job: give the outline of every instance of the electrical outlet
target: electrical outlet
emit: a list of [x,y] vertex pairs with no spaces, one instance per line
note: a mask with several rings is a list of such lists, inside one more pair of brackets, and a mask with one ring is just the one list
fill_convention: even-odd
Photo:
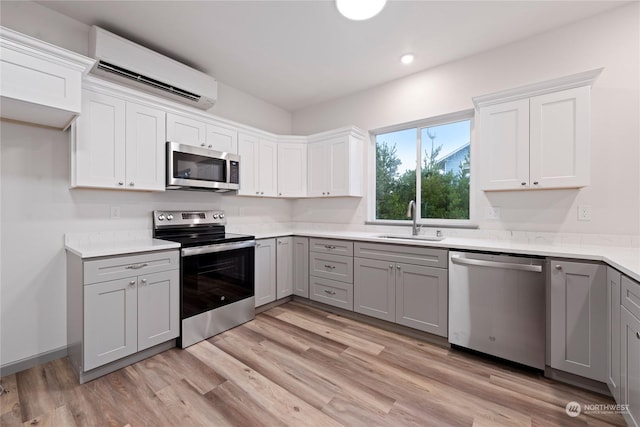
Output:
[[590,205],[582,205],[578,206],[578,220],[581,221],[591,221],[592,217],[592,209]]
[[121,214],[120,207],[112,206],[110,210],[111,212],[111,219],[119,219],[121,218]]
[[501,215],[501,212],[499,207],[488,207],[486,211],[486,218],[489,219],[496,220],[500,219]]

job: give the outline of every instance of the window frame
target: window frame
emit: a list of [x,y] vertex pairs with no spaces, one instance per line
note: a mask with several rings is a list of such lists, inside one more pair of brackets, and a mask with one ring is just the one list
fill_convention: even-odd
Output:
[[[460,111],[376,129],[369,132],[370,140],[368,162],[370,173],[367,178],[368,194],[368,212],[366,224],[379,225],[412,226],[412,219],[400,220],[376,219],[376,148],[376,137],[381,134],[416,128],[416,191],[417,223],[423,226],[449,228],[478,228],[475,205],[476,184],[478,175],[475,145],[477,144],[475,136],[475,109],[469,109]],[[421,129],[466,120],[470,120],[470,156],[469,219],[451,219],[421,218],[421,192],[420,177],[422,169],[422,153]],[[417,161],[419,157],[421,161]]]

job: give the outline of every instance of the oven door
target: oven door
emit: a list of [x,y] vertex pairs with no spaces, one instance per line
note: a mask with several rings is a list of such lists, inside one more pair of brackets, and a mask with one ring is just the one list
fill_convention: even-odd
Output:
[[181,318],[184,319],[254,296],[255,292],[254,286],[255,264],[254,260],[255,240],[250,240],[202,247],[184,248],[182,252]]

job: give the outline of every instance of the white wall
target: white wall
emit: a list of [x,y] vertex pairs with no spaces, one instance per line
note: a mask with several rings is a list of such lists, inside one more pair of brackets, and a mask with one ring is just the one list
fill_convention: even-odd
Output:
[[[0,24],[12,29],[39,39],[84,55],[88,55],[89,26],[31,1],[1,1],[0,6]],[[217,116],[222,117],[277,134],[290,134],[292,126],[292,114],[287,111],[219,81],[218,88],[218,101],[208,112]]]
[[[558,190],[530,192],[475,193],[475,200],[480,228],[575,233],[640,234],[640,120],[639,82],[640,78],[640,4],[635,3],[575,24],[420,73],[350,96],[294,112],[293,133],[306,134],[350,124],[369,130],[472,108],[472,97],[602,67],[604,71],[594,85],[592,93],[592,150],[591,185],[581,190]],[[367,201],[349,203],[351,211],[340,210],[334,216],[325,201],[305,200],[294,203],[294,221],[306,222],[362,223],[362,216],[366,216]],[[584,204],[593,206],[593,221],[577,222],[577,204]],[[501,207],[502,221],[486,220],[484,215],[489,205]]]
[[[291,201],[282,200],[254,199],[197,192],[179,192],[155,193],[104,191],[80,189],[69,190],[69,149],[68,136],[65,132],[2,121],[0,125],[0,238],[0,366],[66,346],[66,278],[64,234],[72,232],[93,232],[117,230],[151,230],[151,211],[155,209],[225,209],[229,220],[229,229],[249,232],[280,226],[291,219]],[[86,55],[88,47],[88,26],[30,1],[12,2],[3,1],[1,5],[0,24],[51,43]],[[279,134],[290,134],[292,124],[290,113],[220,82],[218,102],[210,113]],[[122,219],[110,220],[110,206],[120,206]]]

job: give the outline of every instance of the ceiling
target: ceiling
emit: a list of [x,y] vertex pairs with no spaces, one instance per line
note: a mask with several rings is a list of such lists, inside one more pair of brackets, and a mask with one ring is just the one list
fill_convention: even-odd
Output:
[[[289,111],[294,111],[318,103],[350,94],[426,69],[522,39],[608,10],[627,2],[605,1],[390,1],[379,15],[368,21],[350,21],[340,16],[332,0],[267,1],[74,1],[41,1],[37,3],[89,25],[94,24],[188,64],[215,77],[220,81]],[[414,64],[403,66],[398,59],[405,51],[416,54]]]

